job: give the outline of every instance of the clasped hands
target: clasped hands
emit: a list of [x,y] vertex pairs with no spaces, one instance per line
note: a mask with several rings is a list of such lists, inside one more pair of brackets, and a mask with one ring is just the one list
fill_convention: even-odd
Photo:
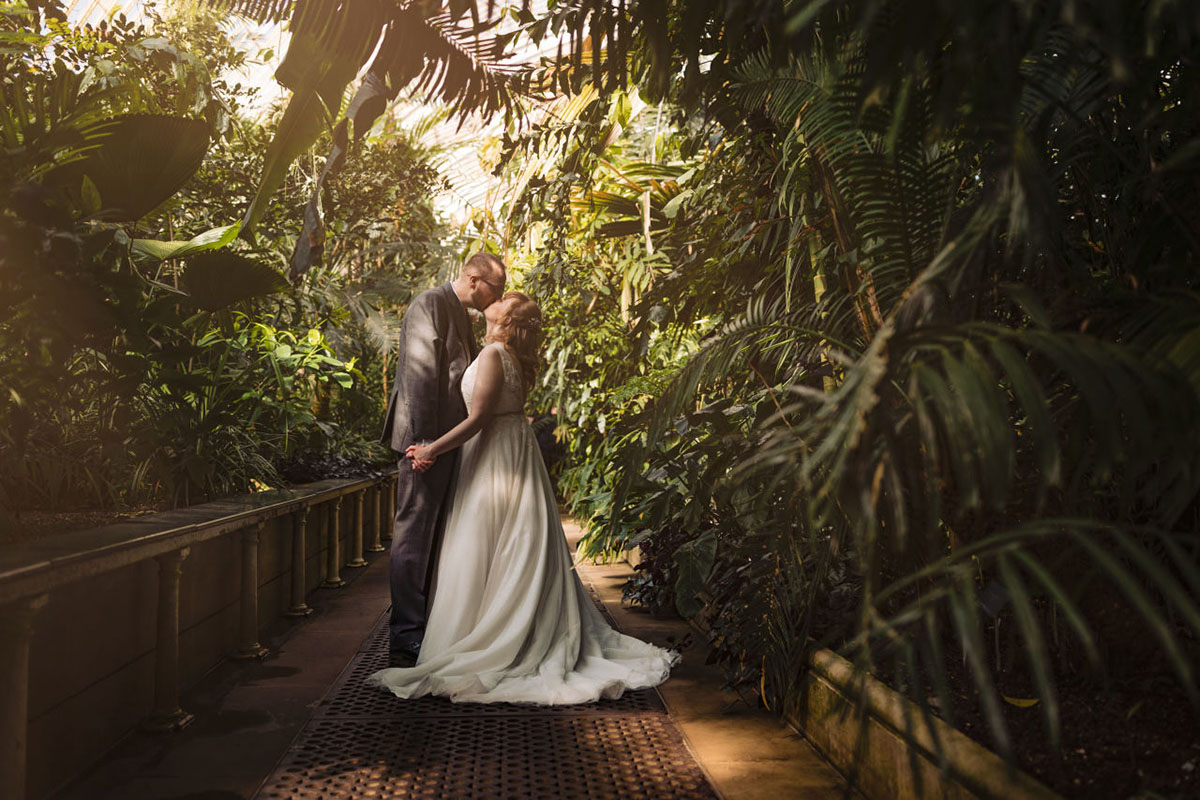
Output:
[[419,442],[408,447],[404,454],[411,462],[413,470],[419,473],[427,471],[434,463],[437,457],[430,453],[432,443],[426,442]]

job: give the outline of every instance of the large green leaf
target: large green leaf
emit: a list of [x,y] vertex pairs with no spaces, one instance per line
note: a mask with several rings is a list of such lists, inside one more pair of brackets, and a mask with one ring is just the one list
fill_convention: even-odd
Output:
[[332,126],[335,116],[340,110],[345,90],[373,49],[384,27],[383,4],[377,0],[354,2],[350,0],[300,0],[292,24],[293,35],[285,58],[276,72],[276,79],[294,92],[266,154],[259,186],[243,220],[242,235],[249,237],[265,210],[267,201],[283,182],[291,163],[312,146],[323,130]]
[[314,264],[320,263],[323,257],[325,238],[322,199],[326,180],[340,170],[352,137],[360,140],[396,95],[396,87],[388,82],[388,63],[394,59],[394,49],[398,46],[395,30],[390,30],[385,38],[370,68],[352,99],[343,118],[334,129],[332,136],[333,143],[324,165],[314,184],[304,215],[304,222],[291,257],[290,277],[295,281]]
[[130,246],[136,255],[159,261],[189,256],[201,252],[220,249],[230,243],[237,235],[241,226],[241,222],[209,229],[187,241],[166,241],[150,239],[133,239]]
[[182,278],[183,285],[192,303],[204,311],[217,311],[249,298],[272,294],[286,289],[288,284],[285,278],[274,269],[262,263],[232,252],[218,251],[198,254],[188,259]]
[[132,221],[143,217],[175,194],[200,166],[210,144],[208,124],[202,120],[156,115],[130,115],[104,121],[82,129],[84,148],[82,157],[58,167],[47,174],[45,183],[65,192],[77,210],[115,221]]
[[681,544],[673,556],[678,568],[675,590],[677,611],[685,618],[693,617],[702,610],[703,604],[699,597],[711,572],[715,561],[717,544],[715,531],[709,531],[694,540]]

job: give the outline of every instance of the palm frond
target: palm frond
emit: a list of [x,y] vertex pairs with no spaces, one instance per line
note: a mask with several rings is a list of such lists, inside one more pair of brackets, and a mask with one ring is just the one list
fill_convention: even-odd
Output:
[[513,35],[485,33],[493,23],[463,26],[451,12],[428,16],[412,5],[392,11],[389,30],[397,36],[388,70],[393,88],[398,89],[413,80],[416,92],[439,99],[460,115],[478,112],[486,117],[502,112],[511,117],[522,112],[516,99],[530,90],[532,66],[511,62],[508,50]]
[[[775,66],[765,52],[748,60],[738,73],[732,94],[748,111],[765,115],[784,133],[785,156],[776,177],[781,211],[793,220],[795,235],[815,223],[813,210],[804,207],[809,184],[815,184],[830,202],[825,214],[843,258],[856,276],[850,285],[864,307],[863,318],[881,322],[922,269],[933,260],[945,241],[958,179],[957,154],[944,144],[933,145],[933,86],[927,77],[915,74],[903,86],[895,104],[886,107],[864,93],[865,56],[851,45],[839,59],[829,59],[821,48],[803,58],[794,58],[782,69]],[[789,254],[788,274],[795,269]]]
[[217,10],[226,11],[254,21],[258,23],[281,22],[290,18],[297,0],[202,0],[206,5]]
[[[1048,602],[1061,613],[1096,670],[1102,666],[1093,625],[1074,597],[1081,563],[1094,563],[1112,590],[1125,597],[1163,648],[1182,684],[1196,694],[1196,672],[1184,652],[1180,636],[1200,635],[1200,610],[1194,593],[1187,592],[1156,551],[1163,547],[1176,550],[1197,544],[1195,535],[1145,528],[1124,528],[1079,518],[1046,518],[995,533],[955,550],[884,587],[873,600],[876,608],[890,611],[869,616],[872,621],[846,647],[852,656],[901,632],[928,647],[937,647],[938,618],[947,614],[958,627],[965,657],[979,675],[981,693],[987,691],[998,701],[997,688],[990,684],[979,623],[980,606],[968,576],[980,569],[995,569],[1018,626],[1052,743],[1057,746],[1061,733],[1054,672],[1044,630],[1046,613],[1038,608]],[[915,686],[925,681],[944,681],[945,659],[926,659]],[[991,723],[1001,742],[1006,741],[1003,722],[997,714]],[[1183,625],[1166,625],[1162,610],[1165,604]],[[1035,554],[1053,552],[1055,563],[1069,567],[1050,567]],[[952,713],[953,704],[942,704],[942,711]],[[909,598],[896,605],[897,598]]]

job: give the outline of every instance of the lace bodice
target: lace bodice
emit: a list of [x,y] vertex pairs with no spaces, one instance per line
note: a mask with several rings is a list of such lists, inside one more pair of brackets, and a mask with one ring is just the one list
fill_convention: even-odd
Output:
[[[519,366],[515,358],[502,344],[494,342],[488,345],[483,349],[494,348],[499,350],[504,372],[504,386],[494,414],[519,414],[523,412],[526,393]],[[461,385],[462,393],[467,410],[471,408],[476,375],[479,359],[477,358],[464,373]]]

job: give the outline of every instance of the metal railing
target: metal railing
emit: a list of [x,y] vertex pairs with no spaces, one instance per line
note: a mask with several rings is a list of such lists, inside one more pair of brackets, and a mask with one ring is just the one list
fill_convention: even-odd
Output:
[[[387,550],[381,539],[394,514],[394,472],[364,478],[331,480],[211,502],[94,529],[65,533],[40,541],[0,548],[0,713],[0,798],[25,798],[26,788],[30,646],[38,612],[58,587],[152,558],[158,564],[154,706],[144,726],[154,730],[175,730],[192,720],[179,704],[179,640],[180,580],[185,559],[194,545],[228,535],[241,535],[241,580],[237,646],[231,658],[259,658],[267,653],[259,641],[259,535],[268,521],[291,515],[292,527],[289,617],[308,616],[306,573],[306,531],[311,513],[328,513],[325,580],[319,586],[332,589],[341,586],[340,520],[343,501],[354,503],[346,567],[366,567],[365,553]],[[371,499],[368,522],[367,498]]]

